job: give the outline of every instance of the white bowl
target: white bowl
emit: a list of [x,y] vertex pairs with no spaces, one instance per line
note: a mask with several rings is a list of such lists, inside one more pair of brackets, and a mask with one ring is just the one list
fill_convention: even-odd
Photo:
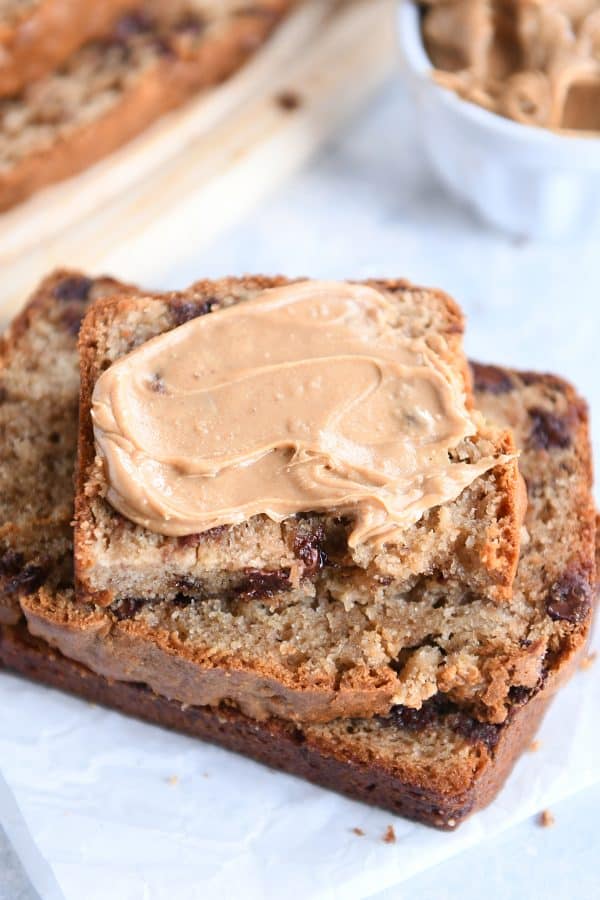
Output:
[[474,209],[486,221],[516,236],[557,239],[592,229],[600,220],[600,137],[563,134],[514,122],[461,99],[452,91],[436,84],[432,77],[432,67],[423,44],[419,13],[413,0],[401,0],[398,16],[401,49],[405,68],[411,79],[419,109],[419,118],[426,150],[439,177],[451,193]]

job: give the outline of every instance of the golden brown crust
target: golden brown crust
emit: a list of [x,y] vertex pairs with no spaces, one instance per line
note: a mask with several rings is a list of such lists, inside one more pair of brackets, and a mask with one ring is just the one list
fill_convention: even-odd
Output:
[[141,5],[145,0],[104,0],[90,4],[87,0],[39,0],[30,8],[25,10],[12,21],[0,22],[0,97],[16,93],[33,80],[40,78],[57,67],[85,42],[104,35],[111,29],[120,15]]
[[298,0],[257,0],[253,4],[233,15],[228,25],[210,32],[193,53],[177,52],[176,48],[169,48],[169,53],[157,54],[155,63],[144,71],[143,75],[121,91],[120,99],[101,115],[88,123],[82,122],[63,137],[23,157],[0,173],[0,212],[23,201],[42,188],[77,174],[117,149],[139,134],[162,115],[176,108],[204,88],[215,85],[224,80],[242,65],[268,37],[283,16]]

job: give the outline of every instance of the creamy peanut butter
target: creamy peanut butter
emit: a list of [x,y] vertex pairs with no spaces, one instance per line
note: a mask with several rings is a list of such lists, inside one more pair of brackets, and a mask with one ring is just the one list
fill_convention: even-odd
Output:
[[428,508],[453,500],[475,479],[500,461],[491,457],[472,462],[450,460],[448,453],[477,428],[465,404],[462,382],[443,358],[444,339],[409,338],[398,322],[398,305],[368,286],[320,282],[302,282],[266,291],[250,301],[212,312],[155,338],[113,364],[98,380],[93,395],[92,416],[97,449],[105,465],[109,502],[126,517],[157,533],[180,536],[238,523],[262,513],[276,521],[304,511],[333,511],[353,516],[351,544],[392,539],[395,532],[416,522]]
[[436,80],[465,98],[493,111],[523,123],[558,129],[600,131],[600,0],[473,0],[422,0],[425,11],[423,31],[428,53],[436,70]]

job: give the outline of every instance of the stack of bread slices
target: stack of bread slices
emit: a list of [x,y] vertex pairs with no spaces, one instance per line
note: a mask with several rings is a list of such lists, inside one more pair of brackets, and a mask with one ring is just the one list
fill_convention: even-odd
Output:
[[[450,829],[491,800],[532,738],[550,699],[584,653],[594,608],[596,527],[586,404],[558,377],[467,363],[463,349],[464,321],[459,307],[446,295],[401,281],[329,284],[260,277],[199,282],[184,292],[155,294],[105,278],[60,271],[45,280],[0,342],[0,665],[23,675],[169,728],[209,740],[316,783],[434,826]],[[244,312],[274,297],[296,298],[312,292],[328,298],[351,296],[347,309],[361,312],[361,303],[381,302],[387,316],[379,347],[422,346],[458,399],[466,431],[443,455],[442,493],[421,491],[422,505],[376,540],[357,539],[360,503],[304,505],[289,515],[256,510],[198,528],[138,516],[118,492],[115,465],[101,438],[98,382],[160,352],[166,338],[181,343],[191,336],[200,358],[223,326],[246,328]],[[146,383],[159,410],[179,401],[160,371]],[[444,420],[432,399],[432,408],[403,418],[397,442],[413,439],[416,419]],[[229,358],[216,360],[226,374],[251,350],[239,335]],[[362,376],[353,358],[345,377],[348,396]],[[138,377],[113,382],[125,397]],[[296,344],[273,348],[284,363]],[[133,455],[133,477],[144,475],[140,456]],[[351,434],[364,435],[357,406]],[[403,391],[415,386],[404,374]]]

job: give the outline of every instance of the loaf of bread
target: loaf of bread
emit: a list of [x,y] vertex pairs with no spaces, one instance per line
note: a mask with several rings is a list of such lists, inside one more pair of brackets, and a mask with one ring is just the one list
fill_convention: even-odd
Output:
[[[41,188],[78,173],[133,138],[163,114],[175,108],[202,89],[220,82],[237,69],[264,41],[296,0],[256,0],[251,4],[233,0],[217,3],[212,0],[176,0],[166,3],[155,0],[144,0],[143,5],[120,18],[109,35],[87,43],[66,59],[60,69],[24,87],[22,91],[0,100],[0,211],[22,201]],[[45,0],[35,6],[67,6],[66,0]],[[117,4],[103,2],[91,5],[106,8]],[[90,4],[78,3],[87,10]]]
[[[130,642],[145,611],[142,607],[126,618],[100,607],[84,609],[75,602],[71,576],[63,564],[70,554],[68,523],[72,503],[71,470],[75,448],[76,346],[74,334],[85,303],[121,287],[106,279],[91,280],[75,273],[59,273],[47,281],[4,339],[0,375],[2,406],[9,402],[13,431],[1,431],[0,445],[11,482],[20,482],[19,473],[38,473],[21,481],[21,495],[3,507],[0,600],[0,664],[27,676],[159,724],[196,735],[354,797],[440,827],[453,828],[468,814],[488,802],[501,786],[518,754],[527,746],[552,693],[574,665],[585,644],[590,625],[595,571],[593,549],[595,532],[586,408],[571,387],[559,378],[474,366],[475,399],[492,421],[515,428],[529,497],[525,539],[515,587],[515,606],[490,602],[484,612],[493,619],[489,632],[482,632],[484,613],[473,623],[487,645],[487,664],[509,668],[523,653],[538,673],[534,684],[512,684],[504,698],[505,719],[499,723],[480,722],[458,693],[439,691],[417,710],[398,704],[386,714],[368,719],[352,717],[325,724],[291,722],[278,716],[259,723],[228,704],[217,709],[187,706],[160,696],[138,683],[138,670],[123,674],[128,680],[116,681],[102,677],[103,643]],[[44,412],[61,403],[63,412],[55,423],[64,466],[52,504],[65,511],[61,518],[50,519],[40,489],[57,477],[56,457],[39,438],[49,426]],[[67,652],[83,629],[93,634],[85,666],[61,654],[56,646]],[[10,541],[18,511],[23,510],[14,534],[28,533],[28,543],[17,560]],[[461,632],[468,660],[474,647]],[[53,556],[52,535],[62,534]],[[427,604],[428,614],[435,618],[435,604]],[[41,375],[47,365],[47,391]],[[21,454],[9,455],[21,442]],[[32,560],[39,565],[32,580]],[[461,618],[450,612],[449,624]],[[29,424],[38,421],[35,437]]]
[[143,0],[104,0],[93,4],[86,0],[5,0],[0,7],[0,97],[16,94],[33,81],[48,74],[63,64],[70,55],[90,40],[101,38],[108,34],[122,15],[133,12],[142,5]]
[[[157,534],[126,519],[105,499],[107,488],[105,464],[96,452],[90,418],[91,395],[100,372],[141,343],[194,317],[256,297],[262,290],[287,283],[282,279],[247,278],[197,284],[183,294],[113,298],[94,306],[83,327],[80,342],[82,377],[75,555],[81,609],[72,612],[82,620],[67,654],[85,661],[91,654],[104,662],[103,672],[118,679],[138,665],[136,680],[148,682],[160,693],[197,706],[231,700],[255,718],[276,714],[320,722],[343,715],[384,713],[398,701],[417,708],[443,684],[447,692],[457,691],[485,717],[504,719],[504,699],[491,690],[492,673],[466,676],[463,667],[491,669],[483,636],[474,630],[480,619],[487,632],[492,607],[511,597],[521,520],[520,486],[515,459],[505,457],[514,449],[512,435],[480,421],[478,433],[453,451],[454,459],[496,458],[498,464],[476,479],[456,500],[430,510],[394,544],[349,546],[353,521],[335,512],[287,517],[281,523],[261,514],[239,524],[176,538]],[[458,377],[466,378],[461,346],[462,322],[456,307],[446,296],[398,282],[372,282],[398,309],[398,328],[443,341]],[[526,658],[519,665],[515,656],[506,684],[537,679]],[[104,634],[100,647],[96,645],[95,634]],[[116,623],[106,636],[107,622]]]

